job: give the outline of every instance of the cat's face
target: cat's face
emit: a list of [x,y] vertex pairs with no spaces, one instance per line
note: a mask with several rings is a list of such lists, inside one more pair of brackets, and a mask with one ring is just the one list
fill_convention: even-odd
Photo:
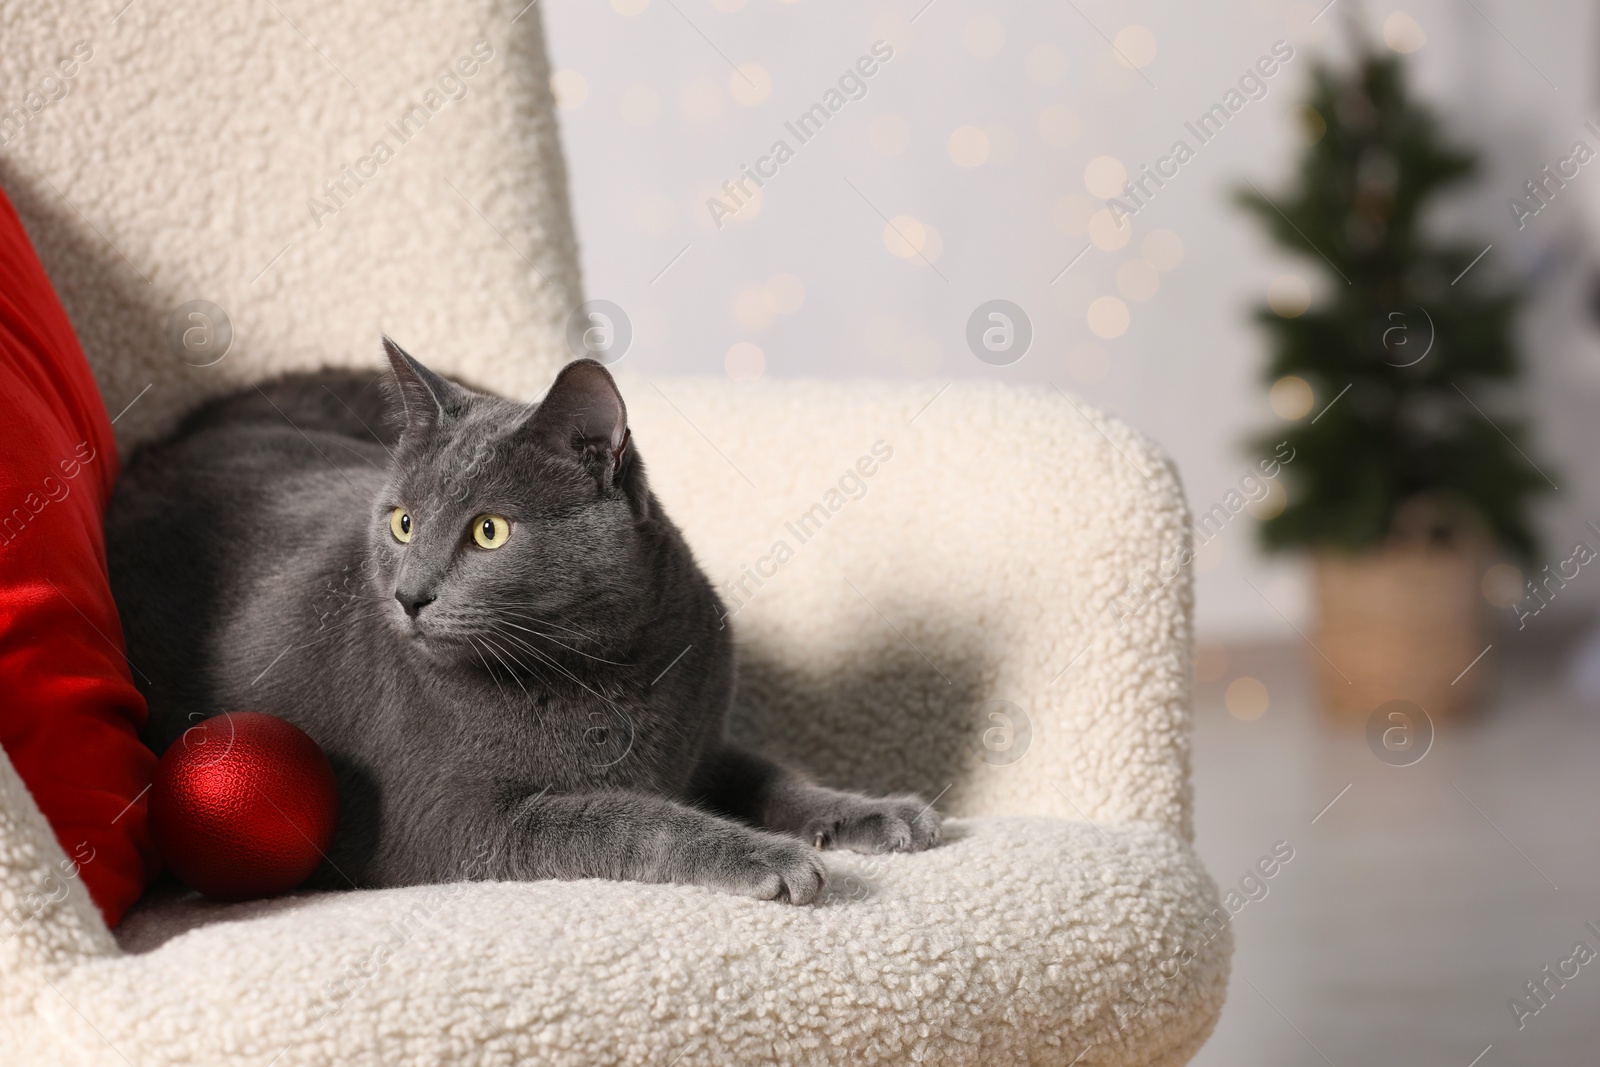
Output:
[[477,393],[438,377],[386,339],[394,376],[394,412],[404,420],[388,486],[372,506],[370,540],[376,590],[395,629],[427,656],[480,663],[491,670],[515,665],[537,675],[565,653],[593,656],[627,628],[648,580],[640,529],[651,512],[641,464],[632,449],[623,401],[606,369],[589,360],[570,364],[536,408]]

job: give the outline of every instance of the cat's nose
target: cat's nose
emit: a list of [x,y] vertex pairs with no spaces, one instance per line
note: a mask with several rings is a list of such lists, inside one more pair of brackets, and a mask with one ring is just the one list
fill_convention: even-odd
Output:
[[409,617],[416,618],[423,607],[434,601],[435,596],[432,592],[412,591],[406,591],[397,589],[394,596]]

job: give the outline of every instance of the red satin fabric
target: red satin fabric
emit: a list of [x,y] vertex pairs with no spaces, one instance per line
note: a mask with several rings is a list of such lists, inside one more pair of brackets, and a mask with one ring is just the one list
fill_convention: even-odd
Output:
[[0,193],[0,743],[49,821],[69,861],[0,920],[0,937],[43,917],[47,902],[76,880],[87,890],[110,926],[117,923],[159,868],[147,824],[147,789],[156,760],[137,738],[147,712],[124,657],[121,627],[108,584],[102,521],[117,470],[116,448],[106,410],[70,323],[9,201]]

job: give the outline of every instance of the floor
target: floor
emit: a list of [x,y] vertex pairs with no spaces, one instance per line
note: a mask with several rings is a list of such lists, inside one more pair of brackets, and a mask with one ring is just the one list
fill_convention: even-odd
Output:
[[[1564,986],[1541,971],[1562,966],[1580,941],[1600,954],[1600,902],[1600,709],[1571,695],[1562,685],[1565,641],[1555,638],[1544,644],[1518,643],[1519,658],[1492,664],[1496,677],[1491,703],[1472,721],[1439,728],[1430,751],[1409,767],[1385,764],[1369,749],[1362,727],[1330,723],[1314,707],[1304,646],[1207,651],[1197,709],[1195,761],[1198,847],[1220,885],[1236,884],[1281,841],[1295,852],[1270,880],[1246,880],[1253,897],[1234,919],[1237,949],[1227,1005],[1213,1038],[1193,1062],[1198,1067],[1282,1067],[1578,1065],[1600,1063],[1600,962],[1567,965]],[[1245,675],[1265,684],[1266,712],[1246,721],[1227,711],[1225,687]],[[1235,710],[1252,714],[1251,689],[1235,688]],[[1545,1006],[1529,997],[1524,983],[1545,980]],[[1529,1010],[1519,1021],[1509,1002],[1520,995]]]

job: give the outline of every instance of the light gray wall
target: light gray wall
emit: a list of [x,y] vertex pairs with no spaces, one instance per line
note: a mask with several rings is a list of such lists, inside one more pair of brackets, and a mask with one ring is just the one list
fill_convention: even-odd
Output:
[[[1285,182],[1297,147],[1290,115],[1316,56],[1339,51],[1349,0],[1311,22],[1324,2],[859,4],[826,0],[544,0],[589,297],[614,300],[636,330],[625,358],[645,373],[725,373],[729,348],[754,343],[762,351],[765,375],[790,376],[992,376],[1018,382],[1052,382],[1121,413],[1175,456],[1197,509],[1219,502],[1250,468],[1240,440],[1275,423],[1258,376],[1265,348],[1246,311],[1288,272],[1312,280],[1316,269],[1269,246],[1228,201],[1231,191],[1248,177],[1270,193]],[[1596,258],[1583,238],[1600,212],[1600,162],[1590,167],[1519,234],[1505,200],[1582,134],[1599,149],[1600,137],[1583,133],[1585,119],[1600,119],[1592,83],[1596,27],[1590,4],[1512,0],[1408,3],[1426,39],[1412,66],[1422,92],[1439,102],[1456,134],[1486,154],[1483,181],[1437,217],[1482,236],[1494,249],[1473,269],[1534,275],[1534,296],[1522,323],[1530,385],[1522,408],[1536,420],[1536,440],[1559,487],[1542,514],[1551,558],[1564,558],[1584,521],[1600,518],[1600,349],[1585,310]],[[1090,199],[1085,168],[1098,156],[1130,166],[1156,159],[1277,40],[1291,41],[1297,55],[1131,221],[1132,239],[1120,250],[1095,249],[1058,207],[1066,197]],[[1238,517],[1198,566],[1201,631],[1214,638],[1281,637],[1305,609],[1302,569],[1292,560],[1263,560],[1248,515]],[[1184,249],[1176,268],[1159,273],[1159,291],[1134,301],[1127,330],[1111,340],[1092,335],[1086,313],[1094,299],[1119,296],[1118,269],[1141,259],[1154,232],[1174,233]],[[1008,298],[1025,309],[1036,333],[1028,355],[1011,367],[980,362],[964,340],[967,319],[980,302]],[[819,99],[876,39],[895,52],[817,136],[803,145],[783,126]],[[706,199],[781,138],[797,150],[761,191],[761,202],[713,226]],[[912,216],[937,230],[940,249],[931,264],[890,254],[884,217]],[[953,163],[947,141],[960,126],[989,131],[991,160],[973,168]],[[1156,46],[1155,58],[1137,72],[1119,60],[1112,42],[1128,26],[1146,27]],[[746,292],[781,274],[800,278],[804,303],[786,314]],[[1065,107],[1079,128],[1049,144],[1039,130],[1047,109]],[[1600,576],[1574,583],[1560,607],[1600,602]],[[887,155],[873,144],[898,123],[910,134],[904,150]],[[1394,4],[1367,4],[1364,21],[1380,36]],[[1104,350],[1104,378],[1086,342]]]

